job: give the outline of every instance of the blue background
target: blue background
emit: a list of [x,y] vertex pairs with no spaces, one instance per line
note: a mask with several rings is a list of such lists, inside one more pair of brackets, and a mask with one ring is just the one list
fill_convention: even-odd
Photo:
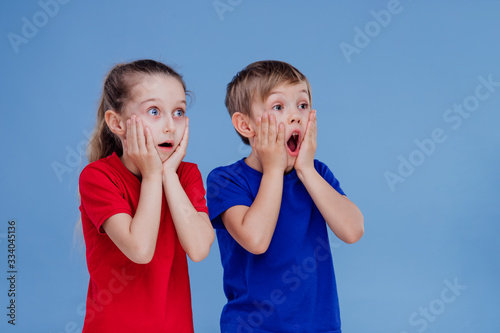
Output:
[[[401,333],[426,332],[498,332],[500,307],[499,208],[500,86],[481,87],[480,77],[500,83],[500,1],[427,1],[423,0],[379,1],[253,1],[231,0],[209,1],[71,1],[50,7],[45,15],[43,1],[5,1],[0,16],[1,79],[0,248],[0,331],[5,332],[77,332],[81,330],[88,279],[81,233],[74,228],[78,218],[77,176],[86,163],[84,148],[92,130],[103,78],[115,63],[150,57],[175,66],[197,98],[187,112],[192,120],[187,160],[197,162],[204,177],[215,167],[235,161],[249,153],[235,133],[224,106],[225,87],[235,73],[253,61],[268,59],[287,60],[310,78],[319,124],[317,157],[331,167],[346,193],[364,212],[366,232],[362,240],[353,245],[343,244],[331,234],[344,332]],[[194,317],[196,332],[219,332],[219,314],[225,302],[218,246],[215,242],[208,258],[200,263],[190,263]],[[7,324],[7,220],[17,219],[17,319],[15,328]],[[450,119],[452,106],[469,102],[466,117]],[[445,142],[428,143],[437,128]],[[26,40],[17,46],[8,39],[15,34]],[[358,49],[347,55],[341,49],[348,44]],[[379,13],[392,9],[391,20]],[[448,288],[449,283],[461,286],[454,292]],[[24,27],[36,22],[38,31]],[[226,8],[217,10],[214,4],[226,4]],[[415,141],[427,142],[421,149]],[[483,100],[475,98],[477,88]]]

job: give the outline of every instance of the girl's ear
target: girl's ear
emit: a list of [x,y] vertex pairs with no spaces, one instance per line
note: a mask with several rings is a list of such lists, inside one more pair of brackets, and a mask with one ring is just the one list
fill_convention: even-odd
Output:
[[115,111],[113,110],[107,110],[105,113],[105,119],[106,123],[111,131],[113,133],[119,136],[121,136],[125,135],[126,131],[126,122],[122,117],[122,116]]
[[255,131],[250,123],[250,117],[247,115],[240,112],[235,112],[232,116],[232,121],[233,125],[238,133],[247,138],[251,138],[255,136]]

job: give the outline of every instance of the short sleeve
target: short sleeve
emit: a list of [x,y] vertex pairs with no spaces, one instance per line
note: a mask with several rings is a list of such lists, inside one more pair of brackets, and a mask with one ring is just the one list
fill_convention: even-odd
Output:
[[82,214],[85,213],[97,229],[99,233],[104,234],[104,231],[101,227],[104,222],[113,215],[120,213],[126,213],[132,216],[133,213],[129,204],[124,197],[123,190],[119,188],[118,182],[112,180],[112,176],[103,169],[93,167],[89,165],[81,173],[79,181],[79,190],[81,198],[81,206]]
[[203,184],[203,179],[199,170],[196,164],[187,162],[182,162],[182,168],[178,172],[180,181],[183,188],[186,194],[190,200],[194,208],[199,212],[204,212],[208,214],[208,209],[206,203],[205,194],[205,190]]
[[214,228],[217,229],[225,229],[220,214],[232,207],[238,205],[251,206],[254,200],[254,198],[249,188],[237,173],[233,174],[230,169],[221,168],[217,168],[210,173],[207,179],[207,200],[210,219]]
[[318,172],[339,194],[344,195],[345,195],[344,191],[341,189],[340,184],[338,180],[334,175],[332,171],[329,169],[327,165],[315,159],[314,164],[315,162],[315,167]]

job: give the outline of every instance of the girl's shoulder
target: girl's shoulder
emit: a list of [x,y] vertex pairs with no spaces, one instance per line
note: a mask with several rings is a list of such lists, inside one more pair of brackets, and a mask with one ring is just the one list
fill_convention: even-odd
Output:
[[177,170],[177,173],[182,184],[182,180],[188,178],[196,178],[201,177],[201,174],[196,163],[182,161],[179,166]]
[[130,172],[123,164],[118,156],[114,152],[113,154],[90,163],[84,167],[80,174],[80,184],[89,181],[95,182],[103,178],[121,178],[125,176]]

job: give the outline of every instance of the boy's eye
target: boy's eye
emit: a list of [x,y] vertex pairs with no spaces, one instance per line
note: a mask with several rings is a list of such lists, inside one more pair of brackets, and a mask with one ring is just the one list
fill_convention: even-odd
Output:
[[308,109],[309,105],[307,103],[303,103],[299,105],[299,109]]
[[155,116],[159,115],[160,112],[159,111],[157,108],[150,108],[147,112],[152,115]]
[[276,105],[271,108],[274,110],[280,111],[283,110],[283,106],[281,105]]
[[182,117],[184,115],[184,111],[180,109],[179,109],[175,111],[174,110],[173,116],[176,117]]

